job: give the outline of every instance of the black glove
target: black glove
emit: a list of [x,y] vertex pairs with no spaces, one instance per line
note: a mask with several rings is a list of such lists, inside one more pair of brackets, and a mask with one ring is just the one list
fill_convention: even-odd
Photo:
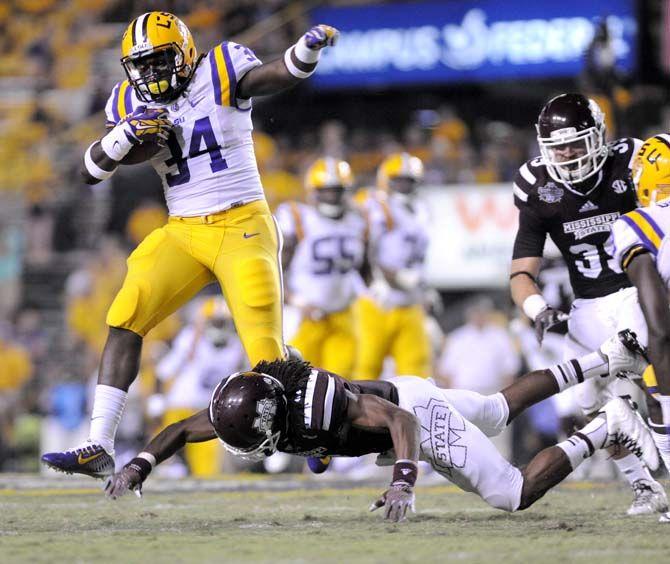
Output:
[[559,310],[557,310],[551,307],[547,307],[537,315],[534,321],[534,325],[535,333],[538,343],[542,344],[543,339],[546,331],[552,327],[568,319],[569,315]]
[[124,467],[121,471],[108,477],[105,483],[105,494],[108,498],[115,499],[124,495],[130,491],[134,491],[137,496],[141,497],[142,480],[138,472],[128,467]]
[[133,491],[137,497],[142,498],[142,485],[148,476],[152,469],[152,465],[146,459],[137,457],[129,462],[120,472],[114,474],[107,478],[104,488],[105,494],[108,498],[115,499],[124,495],[129,491]]
[[415,496],[413,491],[413,487],[405,483],[398,483],[390,485],[392,486],[382,494],[370,507],[370,511],[374,511],[382,507],[385,508],[384,518],[394,522],[399,522],[405,519],[408,508],[415,513]]

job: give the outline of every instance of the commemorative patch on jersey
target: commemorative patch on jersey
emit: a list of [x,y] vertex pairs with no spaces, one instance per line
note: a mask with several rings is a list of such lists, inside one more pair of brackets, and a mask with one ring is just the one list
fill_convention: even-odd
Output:
[[550,204],[556,203],[560,202],[563,197],[564,193],[564,189],[553,182],[550,182],[545,185],[538,188],[538,196],[540,200]]
[[612,212],[591,217],[563,223],[563,230],[565,234],[573,234],[576,240],[582,239],[594,233],[607,232],[611,231],[611,224],[621,215],[620,212]]

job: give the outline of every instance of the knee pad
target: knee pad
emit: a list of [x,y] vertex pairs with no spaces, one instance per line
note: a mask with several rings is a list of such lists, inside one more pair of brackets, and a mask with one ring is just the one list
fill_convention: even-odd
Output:
[[106,322],[109,326],[114,327],[129,328],[136,316],[138,309],[141,294],[139,286],[134,283],[123,284],[123,286],[116,296],[108,311]]
[[278,301],[280,292],[279,288],[280,284],[278,278],[278,269],[267,258],[252,258],[244,261],[240,264],[237,270],[238,286],[240,289],[242,301],[248,306],[254,308],[260,308],[272,306]]

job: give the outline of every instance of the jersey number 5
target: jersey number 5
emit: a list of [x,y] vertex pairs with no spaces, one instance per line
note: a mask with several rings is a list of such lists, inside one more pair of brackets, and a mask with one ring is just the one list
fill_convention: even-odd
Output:
[[[213,173],[229,168],[226,161],[222,156],[219,144],[214,133],[209,117],[207,116],[195,121],[189,149],[188,156],[184,157],[182,148],[179,144],[175,132],[171,131],[167,142],[167,146],[171,153],[171,157],[165,161],[165,165],[170,166],[177,165],[177,173],[166,173],[166,179],[168,186],[172,187],[188,183],[191,177],[188,160],[208,153],[210,158],[210,168]],[[200,148],[204,142],[204,148]]]

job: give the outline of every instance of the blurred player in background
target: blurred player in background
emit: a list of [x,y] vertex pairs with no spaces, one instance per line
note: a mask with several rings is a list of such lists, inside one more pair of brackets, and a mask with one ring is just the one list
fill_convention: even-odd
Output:
[[[214,297],[206,300],[199,309],[195,321],[183,328],[176,338],[168,354],[162,358],[155,371],[165,393],[151,397],[150,407],[153,416],[163,414],[162,425],[166,426],[192,415],[207,406],[212,391],[224,375],[241,370],[247,361],[241,342],[237,336],[231,314],[223,297]],[[211,476],[220,472],[218,445],[211,443],[196,443],[187,445],[184,454],[191,475],[201,477]]]
[[362,215],[352,204],[353,175],[347,162],[328,157],[318,160],[310,166],[304,179],[309,203],[287,202],[279,206],[276,216],[284,238],[282,254],[282,261],[286,279],[287,302],[297,307],[301,314],[301,322],[291,342],[306,360],[351,379],[356,350],[352,304],[365,287],[360,271],[364,267],[367,239],[367,225]]
[[[625,275],[616,271],[610,236],[611,226],[617,218],[636,207],[636,196],[631,181],[632,162],[642,141],[625,137],[607,145],[604,115],[596,103],[580,94],[569,93],[552,98],[541,111],[536,128],[541,156],[526,163],[519,169],[514,182],[514,199],[520,213],[511,269],[511,291],[514,301],[534,323],[538,340],[542,340],[545,330],[568,317],[547,304],[536,283],[547,235],[551,237],[566,261],[575,298],[570,311],[564,358],[571,358],[598,348],[598,344],[621,329],[632,328],[646,341],[645,323],[637,304],[637,293]],[[636,457],[623,450],[617,453],[611,452],[617,466],[628,481],[634,493],[634,501],[628,511],[629,515],[667,511],[667,500],[663,488]],[[633,385],[627,380],[615,379],[588,380],[576,389],[577,400],[586,416],[592,416],[609,398],[632,393],[624,387]]]
[[431,375],[431,359],[430,340],[427,334],[423,302],[425,287],[423,272],[428,240],[429,214],[415,193],[423,177],[423,165],[420,159],[407,153],[397,153],[386,158],[378,168],[377,183],[380,190],[371,194],[363,204],[370,227],[370,260],[373,276],[368,292],[357,304],[359,341],[354,377],[358,379],[376,379],[380,377],[385,358],[390,355],[395,363],[395,375],[409,374],[424,377]]
[[148,12],[133,20],[123,36],[121,61],[128,78],[114,87],[106,107],[108,133],[86,150],[81,174],[92,185],[110,177],[120,164],[129,164],[149,159],[162,180],[170,217],[168,224],[150,234],[128,258],[128,274],[108,313],[109,335],[101,361],[88,441],[67,451],[44,454],[42,461],[56,470],[101,477],[114,471],[114,441],[129,387],[137,375],[143,338],[155,325],[193,297],[204,286],[218,280],[228,303],[250,363],[286,356],[282,335],[282,293],[279,257],[280,238],[263,193],[252,144],[251,97],[273,94],[300,83],[315,71],[322,48],[334,44],[339,32],[330,26],[316,25],[287,50],[283,58],[263,65],[249,48],[226,40],[204,55],[199,55],[190,32],[180,19],[166,12]]
[[[655,409],[650,404],[650,423],[653,437],[658,447],[667,469],[670,469],[670,367],[670,305],[668,299],[668,290],[670,286],[670,259],[668,255],[668,235],[670,228],[670,135],[661,134],[648,139],[641,148],[633,164],[633,180],[635,184],[640,208],[624,215],[615,222],[612,228],[615,268],[626,273],[638,291],[638,299],[648,327],[648,358],[651,364],[644,373],[644,380],[648,391],[660,405]],[[670,512],[660,517],[661,522],[670,522]]]

